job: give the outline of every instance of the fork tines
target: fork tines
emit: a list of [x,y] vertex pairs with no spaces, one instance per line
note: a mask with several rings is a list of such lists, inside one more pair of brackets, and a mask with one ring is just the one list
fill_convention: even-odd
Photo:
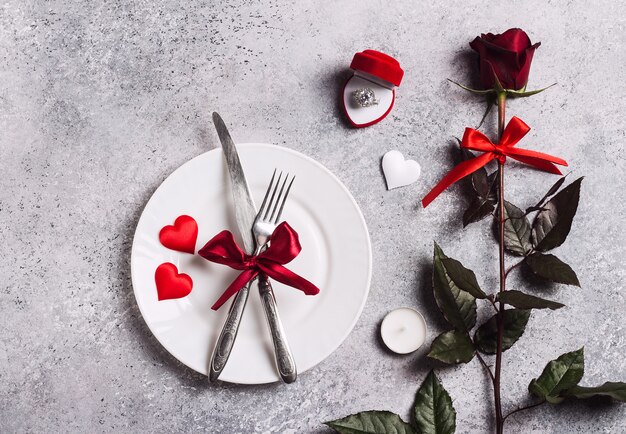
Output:
[[[285,203],[295,177],[294,175],[289,180],[289,173],[286,173],[283,178],[283,171],[280,172],[277,180],[275,181],[277,169],[274,170],[274,171],[264,198],[257,215],[257,220],[277,224],[282,214]],[[268,197],[270,198],[268,204]]]

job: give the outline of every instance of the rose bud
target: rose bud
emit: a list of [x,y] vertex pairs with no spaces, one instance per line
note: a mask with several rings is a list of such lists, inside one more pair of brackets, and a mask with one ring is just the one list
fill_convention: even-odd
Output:
[[469,46],[479,54],[480,80],[483,89],[494,89],[496,85],[496,77],[503,89],[516,90],[524,89],[527,83],[530,68],[534,52],[540,45],[540,43],[532,44],[527,34],[522,29],[512,28],[501,34],[496,35],[489,33],[476,37]]

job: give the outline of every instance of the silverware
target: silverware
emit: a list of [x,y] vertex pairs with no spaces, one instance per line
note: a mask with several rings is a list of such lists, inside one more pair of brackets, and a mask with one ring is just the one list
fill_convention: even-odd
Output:
[[[229,173],[234,202],[235,216],[236,222],[242,238],[245,252],[249,254],[255,253],[256,243],[251,230],[253,224],[256,218],[256,209],[233,141],[223,121],[218,113],[214,112],[212,118],[221,142]],[[209,381],[216,381],[223,370],[230,354],[237,335],[243,312],[248,298],[251,281],[236,294],[236,295],[230,308],[225,322],[215,345],[211,358],[209,368]]]
[[[277,368],[282,380],[286,383],[293,383],[297,377],[296,365],[292,355],[278,314],[275,296],[268,278],[264,273],[260,273],[258,283],[260,296],[273,341]],[[252,231],[256,239],[257,246],[266,246],[272,234],[279,223],[286,200],[296,176],[289,181],[289,173],[285,176],[281,185],[282,172],[274,185],[276,170],[275,170],[269,186],[253,225]],[[268,197],[273,189],[269,202]],[[280,191],[276,195],[280,184]]]
[[[278,196],[276,194],[281,175],[272,189],[275,172],[269,185],[261,207],[257,214],[234,143],[223,121],[217,112],[213,112],[213,120],[223,148],[232,186],[236,222],[242,237],[246,253],[257,255],[265,247],[281,216],[288,193],[295,177],[291,181],[284,191],[287,180],[286,176]],[[275,349],[276,362],[280,376],[287,384],[296,380],[297,375],[294,361],[287,343],[282,325],[278,317],[276,303],[272,288],[266,276],[261,276],[259,283],[259,290]],[[224,368],[236,339],[242,315],[248,298],[251,281],[237,293],[228,313],[227,317],[214,348],[209,365],[209,381],[216,381]],[[272,191],[270,202],[266,205],[270,191]]]

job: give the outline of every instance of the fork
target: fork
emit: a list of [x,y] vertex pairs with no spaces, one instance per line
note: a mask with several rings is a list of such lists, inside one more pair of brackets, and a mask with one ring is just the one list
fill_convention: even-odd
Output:
[[[255,256],[265,249],[269,240],[279,221],[290,189],[295,178],[294,176],[285,191],[288,176],[285,177],[282,187],[278,193],[282,171],[278,180],[274,185],[276,171],[275,169],[261,206],[256,215],[251,229],[256,240]],[[289,349],[281,323],[278,317],[275,298],[270,284],[266,276],[262,272],[259,276],[259,290],[275,348],[276,364],[282,380],[288,383],[295,381],[297,375],[293,358]],[[209,378],[211,382],[216,381],[224,368],[229,357],[235,341],[252,282],[248,282],[236,295],[214,348],[209,365]]]
[[[289,347],[282,324],[278,315],[275,296],[267,275],[260,273],[257,282],[262,304],[268,323],[274,347],[276,365],[281,379],[286,383],[293,383],[297,377],[297,372],[294,360]],[[274,170],[268,189],[254,221],[252,231],[257,243],[257,254],[267,248],[268,241],[280,221],[287,197],[296,176],[293,176],[289,182],[289,176],[287,172],[281,186],[282,171],[274,185],[276,170]],[[280,191],[277,190],[280,184]]]

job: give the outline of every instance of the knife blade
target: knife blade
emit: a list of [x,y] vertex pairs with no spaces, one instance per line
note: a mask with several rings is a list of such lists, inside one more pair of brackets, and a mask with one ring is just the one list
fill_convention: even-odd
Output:
[[[252,226],[256,216],[256,209],[240,161],[235,145],[224,122],[218,113],[214,112],[212,116],[223,150],[229,174],[234,203],[235,219],[247,254],[254,254],[256,243],[252,231]],[[237,293],[230,308],[226,319],[214,348],[209,365],[209,380],[212,382],[216,381],[223,370],[229,357],[235,341],[245,306],[248,298],[251,281]]]
[[230,178],[234,204],[235,218],[244,246],[246,253],[253,254],[256,244],[252,231],[252,227],[257,213],[241,163],[234,143],[229,133],[227,128],[219,114],[215,112],[213,114],[213,121],[222,145]]

